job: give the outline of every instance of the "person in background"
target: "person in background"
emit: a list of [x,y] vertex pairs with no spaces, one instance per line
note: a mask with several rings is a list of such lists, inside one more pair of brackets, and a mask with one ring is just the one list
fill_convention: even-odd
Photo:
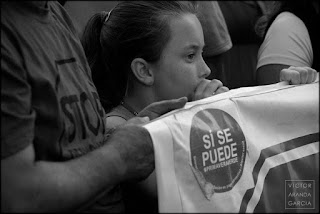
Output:
[[[93,80],[96,86],[107,114],[106,124],[108,129],[112,129],[122,124],[139,113],[146,105],[158,101],[186,96],[189,102],[212,96],[229,90],[218,80],[214,79],[210,81],[206,79],[211,71],[204,61],[202,54],[205,44],[202,26],[197,16],[196,4],[191,4],[190,2],[174,1],[122,1],[110,11],[97,13],[90,19],[86,26],[81,40],[92,71]],[[129,185],[120,187],[114,194],[123,191],[124,198],[126,205],[126,210],[140,212],[146,211],[157,212],[157,204],[156,181],[153,172],[147,179],[137,185]],[[296,71],[290,69],[284,73],[283,80],[289,80]],[[314,78],[313,73],[302,74],[310,77],[311,82]],[[120,204],[122,200],[118,199],[112,202]],[[301,79],[299,75],[297,81]]]
[[262,41],[256,34],[254,30],[254,25],[257,19],[265,12],[268,7],[268,1],[217,1],[226,23],[227,27],[232,43],[232,48],[226,52],[222,53],[220,58],[223,71],[224,72],[218,73],[217,78],[223,82],[229,89],[233,89],[241,87],[254,86],[256,85],[255,76],[257,59],[256,59],[259,47]]
[[[57,1],[3,1],[1,5],[1,212],[71,212],[88,210],[104,192],[110,191],[121,182],[132,181],[138,181],[147,177],[154,170],[154,157],[152,141],[147,131],[141,125],[173,109],[183,107],[187,100],[186,98],[157,102],[143,109],[138,116],[132,119],[112,133],[107,133],[105,123],[105,112],[100,102],[98,93],[92,81],[90,68],[79,39],[70,18],[62,6]],[[116,212],[106,207],[101,207],[101,212]]]
[[259,49],[257,57],[257,82],[259,85],[264,84],[271,84],[279,81],[280,75],[280,71],[291,66],[302,67],[298,69],[307,69],[303,67],[311,67],[318,71],[319,71],[319,40],[320,36],[318,28],[319,28],[319,5],[318,1],[307,1],[292,0],[288,1],[273,1],[269,11],[258,20],[256,24],[256,33],[264,39]]
[[75,26],[78,35],[79,35],[80,38],[82,34],[85,26],[91,16],[96,13],[101,11],[101,7],[102,8],[107,11],[108,11],[114,7],[118,2],[119,1],[66,1],[64,5],[65,10],[67,11],[73,22]]
[[223,62],[224,54],[229,51],[232,47],[232,43],[227,26],[226,22],[223,15],[219,5],[217,1],[191,1],[196,6],[197,10],[197,15],[202,26],[204,37],[205,46],[203,50],[203,56],[204,60],[210,69],[211,71],[210,75],[206,78],[211,80],[215,78],[221,80],[225,84],[224,80],[225,78],[225,65]]

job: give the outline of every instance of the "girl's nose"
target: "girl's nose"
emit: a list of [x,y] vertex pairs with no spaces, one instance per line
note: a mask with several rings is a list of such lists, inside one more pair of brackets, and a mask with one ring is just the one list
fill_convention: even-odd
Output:
[[205,78],[209,76],[211,72],[211,70],[208,66],[203,59],[202,57],[202,65],[200,71],[201,69],[201,77]]

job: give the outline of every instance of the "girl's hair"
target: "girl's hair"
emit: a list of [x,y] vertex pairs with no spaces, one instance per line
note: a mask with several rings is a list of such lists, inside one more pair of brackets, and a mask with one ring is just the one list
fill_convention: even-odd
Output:
[[294,14],[304,22],[308,31],[312,45],[313,51],[313,63],[312,67],[319,71],[319,39],[320,37],[318,29],[319,23],[319,15],[316,11],[311,1],[295,0],[289,0],[287,1],[273,1],[271,6],[269,12],[260,17],[257,21],[255,26],[255,30],[258,35],[264,39],[268,30],[272,23],[280,13],[285,11],[290,12]]
[[94,15],[88,22],[84,30],[81,40],[82,44],[92,72],[92,78],[100,97],[101,103],[107,112],[119,104],[126,92],[127,82],[128,76],[131,71],[131,63],[134,58],[142,58],[150,63],[158,61],[165,46],[170,38],[169,20],[174,16],[179,16],[190,13],[196,15],[196,5],[188,2],[176,1],[121,1],[109,13],[105,12],[101,12]]

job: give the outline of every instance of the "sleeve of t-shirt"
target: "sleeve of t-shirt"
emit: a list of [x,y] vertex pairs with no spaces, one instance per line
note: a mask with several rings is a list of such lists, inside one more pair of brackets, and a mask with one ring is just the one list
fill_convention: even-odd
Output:
[[227,25],[219,5],[217,1],[197,1],[198,6],[199,18],[203,29],[205,45],[203,52],[204,57],[216,56],[225,52],[232,48],[232,43],[230,35],[228,30]]
[[1,159],[3,159],[14,154],[23,149],[33,142],[34,134],[35,113],[32,109],[31,102],[32,97],[31,92],[31,87],[27,80],[28,78],[23,65],[21,57],[19,54],[19,50],[14,46],[15,42],[11,40],[10,36],[6,35],[2,28],[1,37]]
[[309,36],[308,31],[304,23],[297,17],[293,14],[288,12],[284,12],[279,15],[271,25],[262,44],[259,49],[258,56],[257,69],[262,66],[270,64],[281,64],[293,66],[306,66],[311,67],[313,60],[313,55],[311,41]]

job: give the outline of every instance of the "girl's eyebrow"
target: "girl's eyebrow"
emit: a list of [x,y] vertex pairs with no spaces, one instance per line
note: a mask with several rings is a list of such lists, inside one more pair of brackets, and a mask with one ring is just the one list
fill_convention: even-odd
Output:
[[[185,48],[183,49],[187,50],[192,49],[197,50],[201,49],[201,46],[196,44],[192,44],[185,46]],[[202,48],[203,50],[205,46],[205,43]]]

